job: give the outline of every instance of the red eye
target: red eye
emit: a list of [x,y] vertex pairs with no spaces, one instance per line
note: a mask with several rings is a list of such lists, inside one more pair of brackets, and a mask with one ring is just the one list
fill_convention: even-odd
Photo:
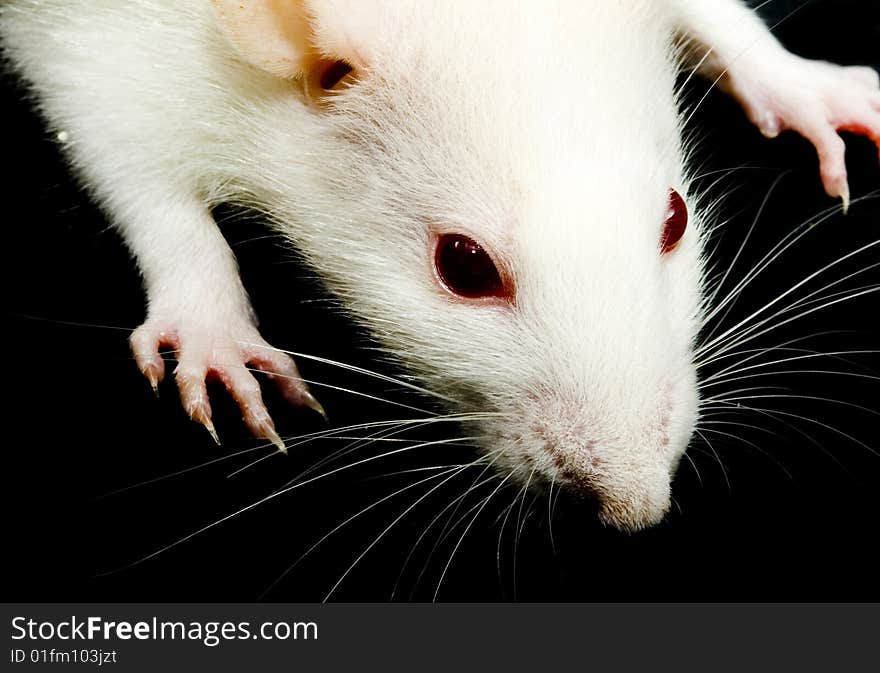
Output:
[[688,220],[688,214],[686,205],[681,195],[676,190],[670,190],[667,214],[661,239],[661,252],[666,253],[675,249],[685,232]]
[[439,236],[435,256],[435,265],[438,276],[449,291],[459,296],[471,299],[487,297],[506,297],[508,293],[497,269],[488,253],[476,242],[467,236],[456,234],[444,234]]

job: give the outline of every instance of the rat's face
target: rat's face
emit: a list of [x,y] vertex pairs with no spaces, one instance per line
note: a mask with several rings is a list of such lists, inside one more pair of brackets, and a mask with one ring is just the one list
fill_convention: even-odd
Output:
[[346,32],[357,45],[354,73],[335,63],[316,75],[319,88],[338,90],[316,114],[322,115],[324,160],[307,212],[320,231],[335,230],[332,242],[315,232],[307,244],[318,263],[389,350],[430,388],[456,401],[454,411],[484,414],[467,428],[500,471],[524,483],[561,485],[597,500],[603,521],[631,530],[658,522],[670,503],[670,481],[697,421],[697,387],[692,355],[700,304],[699,224],[687,205],[666,23],[642,2],[634,9],[525,4],[515,12],[485,3],[423,3],[407,6],[397,3],[385,10],[370,38]]

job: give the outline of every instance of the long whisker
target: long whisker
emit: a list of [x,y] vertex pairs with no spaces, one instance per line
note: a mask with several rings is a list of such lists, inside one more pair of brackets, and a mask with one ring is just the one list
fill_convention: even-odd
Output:
[[695,363],[698,368],[702,367],[735,357],[746,356],[712,375],[710,378],[736,368],[771,352],[792,352],[816,354],[824,353],[813,349],[795,348],[794,344],[817,339],[825,336],[846,334],[848,332],[841,330],[830,330],[821,332],[815,332],[794,338],[773,346],[760,348],[728,350],[717,356]]
[[450,523],[455,516],[467,497],[478,488],[485,484],[490,483],[491,479],[481,481],[484,474],[489,470],[500,455],[501,451],[498,451],[494,460],[475,476],[471,484],[464,492],[441,509],[425,528],[411,548],[398,577],[399,582],[412,556],[427,534],[446,512],[452,508],[446,523],[437,536],[413,585],[410,600],[421,582],[427,570],[434,555],[442,542],[446,538],[446,534],[450,527]]
[[[704,430],[711,429],[710,426],[715,426],[719,425],[745,428],[770,435],[777,439],[783,438],[779,433],[762,426],[753,424],[746,423],[739,421],[726,420],[723,418],[719,420],[700,420],[697,427]],[[737,415],[737,411],[730,409],[725,409],[723,413],[725,417],[733,415]]]
[[710,401],[731,402],[744,400],[761,399],[790,399],[816,401],[824,403],[835,404],[855,409],[875,416],[880,417],[880,411],[875,410],[865,406],[846,401],[828,397],[797,394],[763,394],[759,395],[724,397],[720,397]]
[[[860,440],[844,432],[838,428],[809,417],[790,412],[786,412],[775,409],[770,409],[748,405],[751,410],[765,413],[771,416],[784,416],[801,420],[820,426],[862,447],[872,454],[877,455],[877,451]],[[840,461],[839,459],[812,438],[806,433],[800,431],[802,435],[810,439],[812,443],[818,447],[842,469],[848,474],[851,474]],[[795,426],[791,425],[789,426],[797,430]]]
[[[789,479],[793,481],[794,478],[790,471],[770,452],[764,449],[757,444],[732,433],[723,432],[714,428],[707,428],[703,427],[702,431],[722,435],[730,438],[737,442],[741,442],[753,448],[777,466],[785,475]],[[719,422],[719,424],[728,425],[749,427],[779,437],[780,435],[764,428],[763,427],[731,422]]]
[[465,465],[471,466],[480,464],[481,458],[471,463],[463,464],[449,464],[435,465],[397,470],[387,472],[359,480],[360,483],[367,483],[404,475],[417,474],[425,472],[436,472],[461,467]]
[[703,488],[704,484],[703,483],[702,477],[696,464],[692,458],[687,451],[683,455],[689,462],[695,473],[700,487]]
[[228,474],[226,478],[230,479],[256,465],[274,456],[283,456],[283,453],[273,447],[273,448],[269,453]]
[[527,492],[537,467],[533,467],[521,492],[522,496],[517,514],[516,529],[516,534],[514,540],[514,546],[512,563],[513,569],[514,593],[514,600],[516,600],[517,588],[517,563],[519,543],[522,530],[523,518],[522,520],[523,508]]
[[352,372],[380,380],[430,396],[448,402],[458,404],[457,400],[428,389],[397,378],[361,367],[319,356],[312,355],[295,351],[280,349],[265,345],[245,342],[238,342],[242,345],[283,353],[295,358],[312,361],[333,366]]
[[[394,455],[400,454],[422,448],[445,444],[449,440],[435,440],[397,449],[363,459],[329,471],[274,492],[215,521],[194,531],[159,549],[135,561],[113,570],[97,573],[95,577],[107,576],[139,565],[219,525],[296,489],[349,469]],[[468,440],[474,438],[468,437],[463,439]]]
[[432,602],[436,602],[444,579],[460,546],[473,524],[488,504],[492,498],[504,485],[511,476],[510,472],[508,475],[503,478],[495,489],[485,499],[481,507],[479,508],[462,533],[453,549],[447,562],[439,578]]
[[[308,379],[272,372],[272,376],[276,378],[281,378],[303,382],[311,386],[319,387],[333,390],[394,406],[403,408],[429,415],[433,415],[436,413],[429,410],[373,395],[348,388]],[[255,372],[266,373],[262,369],[254,367],[246,367],[250,371]]]
[[[467,467],[464,468],[443,480],[441,483],[434,486],[408,507],[399,515],[377,536],[373,540],[357,557],[337,581],[324,598],[323,602],[327,602],[338,587],[357,564],[393,527],[420,503],[431,494]],[[497,474],[489,478],[491,480],[497,478]]]
[[[509,504],[496,519],[496,523],[503,518],[499,531],[496,550],[496,562],[499,584],[502,594],[506,594],[502,574],[501,556],[503,536],[507,523],[511,513],[515,507],[520,495],[520,491],[517,491]],[[512,469],[511,474],[514,473]]]
[[710,449],[716,460],[720,468],[726,484],[729,493],[733,491],[730,483],[727,469],[724,465],[718,453],[712,444],[705,435],[703,430],[695,429],[695,433],[699,435]]
[[[735,255],[709,298],[709,304],[714,306],[717,295],[723,287],[749,241],[755,228],[757,223],[760,219],[774,191],[783,178],[787,175],[788,171],[781,173],[773,182],[764,198]],[[724,320],[734,305],[732,300],[716,326],[707,336],[707,340],[711,339],[718,325],[723,324]],[[714,310],[706,320],[711,320],[717,312]],[[734,297],[739,296],[740,292],[735,292]]]
[[238,451],[204,462],[163,475],[113,490],[93,498],[92,501],[94,502],[135,489],[152,484],[204,468],[214,464],[226,461],[239,456],[273,446],[268,443],[258,446]]
[[548,530],[551,549],[554,557],[557,555],[552,526],[552,518],[553,490],[556,478],[555,473],[552,477],[549,489],[547,501]]
[[839,257],[835,260],[823,266],[786,290],[741,321],[718,336],[701,345],[697,352],[701,354],[715,347],[727,337],[749,323],[755,318],[810,281],[839,264],[880,244],[880,240],[875,240]]
[[357,440],[332,453],[305,470],[282,486],[283,488],[310,474],[324,465],[351,453],[360,448],[368,446],[378,439],[386,439],[408,431],[443,422],[461,422],[494,416],[488,412],[484,414],[450,414],[446,416],[426,419],[418,419],[411,423],[393,425],[382,429],[377,432]]
[[133,328],[115,325],[110,325],[58,319],[50,318],[22,313],[14,313],[9,315],[19,318],[30,320],[74,327],[79,327],[106,330],[120,331],[130,333],[134,331]]
[[785,474],[789,479],[793,478],[790,472],[769,453],[756,443],[746,439],[739,435],[712,428],[702,428],[702,432],[719,435],[731,439],[735,442],[744,444],[754,449],[765,456],[769,458],[780,467]]
[[727,384],[738,381],[751,380],[759,378],[773,377],[783,375],[797,375],[801,374],[808,375],[842,376],[846,377],[876,381],[880,381],[880,376],[864,374],[856,372],[852,372],[827,369],[783,369],[766,372],[754,372],[740,376],[731,376],[727,378],[719,380],[705,386],[707,388],[718,385]]
[[[309,467],[304,470],[281,486],[280,488],[284,488],[292,484],[338,459],[348,455],[361,448],[369,446],[376,442],[391,439],[396,435],[423,427],[429,423],[426,419],[420,419],[414,423],[407,422],[383,424],[379,429],[365,436],[355,438],[341,448],[325,456]],[[336,439],[337,435],[333,434],[331,438]]]
[[[742,334],[734,334],[726,343],[714,344],[717,350],[712,355],[714,356],[752,341],[756,338],[775,330],[789,323],[821,310],[840,303],[848,301],[880,291],[880,286],[873,286],[862,290],[853,292],[831,300],[824,301],[817,306],[801,311],[793,316],[775,323],[767,327],[762,327],[769,322],[784,315],[792,309],[785,308],[743,330]],[[750,317],[751,318],[770,307],[770,303]],[[736,328],[741,328],[746,322],[738,324]],[[880,244],[880,239],[869,245]],[[782,294],[771,303],[771,304],[782,298]],[[793,291],[796,287],[785,293]]]
[[[263,598],[281,582],[307,557],[325,541],[348,524],[374,508],[400,494],[446,475],[450,475],[450,479],[466,469],[470,465],[451,466],[438,474],[434,474],[406,486],[374,502],[346,519],[324,535],[283,571],[261,594],[259,598]],[[449,479],[445,479],[438,486],[446,483]]]
[[[836,205],[825,209],[812,218],[807,220],[790,231],[776,244],[747,272],[743,278],[703,319],[705,323],[712,322],[718,314],[764,271],[775,262],[789,249],[816,227],[837,214],[840,207]],[[875,199],[880,194],[880,190],[876,190],[854,200],[853,202]],[[714,292],[711,300],[716,301]]]

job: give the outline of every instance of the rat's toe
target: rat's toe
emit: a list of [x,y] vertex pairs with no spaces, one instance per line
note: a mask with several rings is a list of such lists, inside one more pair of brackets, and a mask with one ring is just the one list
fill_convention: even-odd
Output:
[[818,154],[820,166],[820,174],[826,193],[833,198],[841,198],[845,209],[849,207],[849,191],[845,159],[846,146],[843,140],[837,133],[834,127],[821,118],[815,118],[805,122],[797,129],[813,144]]
[[147,379],[154,391],[158,394],[158,384],[164,379],[165,371],[165,363],[158,349],[164,347],[177,348],[176,338],[164,330],[145,324],[135,330],[130,337],[130,346],[138,368]]
[[304,406],[310,408],[319,414],[326,420],[327,415],[323,407],[311,393],[308,386],[303,380],[292,358],[282,351],[266,347],[255,354],[249,362],[275,382],[283,395],[288,402],[296,406]]
[[185,410],[191,419],[203,425],[211,435],[215,442],[219,445],[220,441],[211,419],[212,414],[205,380],[207,372],[207,368],[199,363],[182,360],[176,369],[174,373],[178,388],[181,401]]
[[268,440],[282,452],[286,452],[286,448],[276,430],[274,424],[262,398],[260,387],[256,380],[243,364],[234,364],[216,369],[218,375],[238,405],[242,413],[244,422],[255,436]]
[[875,89],[880,87],[880,75],[877,71],[870,67],[864,66],[848,66],[843,68],[843,72],[848,78],[861,84],[869,88]]
[[273,348],[264,342],[254,328],[228,330],[196,326],[180,320],[154,317],[133,332],[130,341],[137,365],[155,391],[165,375],[165,364],[159,349],[173,347],[178,363],[174,373],[182,404],[189,417],[203,425],[219,445],[219,438],[212,422],[212,414],[206,382],[210,378],[219,379],[233,397],[240,409],[245,423],[253,435],[268,440],[282,451],[286,450],[263,400],[259,383],[248,368],[249,364],[276,381],[284,397],[293,404],[310,407],[326,418],[323,408],[309,391],[292,359],[284,352]]
[[753,63],[750,68],[738,67],[731,71],[732,91],[740,99],[751,119],[767,137],[772,137],[782,130],[793,129],[813,143],[818,153],[823,186],[829,195],[842,200],[845,210],[849,204],[849,190],[844,156],[845,146],[837,131],[848,131],[868,137],[880,148],[880,77],[873,68],[858,66],[845,67],[822,61],[813,61],[788,55],[779,60],[775,69]]

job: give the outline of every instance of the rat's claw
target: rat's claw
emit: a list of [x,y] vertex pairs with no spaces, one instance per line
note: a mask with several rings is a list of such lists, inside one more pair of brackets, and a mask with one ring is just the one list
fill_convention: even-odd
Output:
[[158,397],[158,384],[164,379],[165,369],[164,360],[159,352],[160,347],[170,346],[176,348],[176,338],[159,329],[153,328],[145,324],[134,331],[130,338],[130,343],[135,360],[139,369],[149,382],[154,392]]
[[135,330],[130,340],[135,359],[141,371],[156,391],[165,374],[165,363],[159,352],[159,348],[174,348],[178,363],[174,373],[183,406],[190,418],[203,425],[217,444],[221,442],[212,421],[212,414],[206,383],[209,378],[219,379],[236,401],[245,423],[253,435],[269,441],[285,454],[286,448],[263,401],[259,384],[247,366],[252,366],[276,381],[284,397],[293,404],[309,407],[327,419],[323,408],[308,390],[291,358],[285,353],[269,346],[251,326],[228,330],[195,327],[182,321],[154,318]]
[[210,419],[204,422],[204,427],[206,428],[213,439],[218,446],[222,446],[218,435],[212,421]]
[[798,129],[807,139],[811,141],[816,149],[819,159],[821,179],[826,192],[831,198],[840,198],[843,203],[844,213],[848,209],[850,196],[845,159],[846,146],[843,140],[832,126],[817,118],[805,123]]
[[152,364],[148,364],[142,369],[142,373],[145,375],[149,382],[153,391],[157,398],[159,397],[158,383],[160,382],[163,377],[163,372],[158,370],[159,369]]
[[259,384],[251,373],[243,364],[230,363],[229,365],[216,367],[215,371],[237,403],[242,412],[244,421],[253,434],[269,441],[286,454],[286,447],[277,433],[273,422],[263,401]]
[[312,409],[321,416],[325,422],[329,421],[326,411],[320,403],[310,392],[306,392],[303,398],[305,405]]
[[253,435],[266,440],[273,444],[279,451],[286,454],[287,449],[277,432],[273,422],[266,409],[264,408],[250,408],[243,410],[243,419]]
[[296,406],[305,406],[320,414],[326,422],[327,414],[323,407],[309,390],[308,386],[303,380],[294,362],[285,352],[270,348],[254,349],[249,362],[276,382],[281,392],[288,402]]
[[790,129],[799,132],[815,146],[819,158],[821,179],[826,192],[831,197],[841,199],[845,213],[849,206],[850,197],[845,160],[845,144],[837,132],[847,131],[866,136],[880,148],[880,76],[872,68],[856,66],[844,67],[821,61],[813,61],[793,56],[785,52],[776,51],[765,54],[766,58],[738,63],[730,67],[731,82],[730,89],[743,105],[748,115],[766,137],[773,137],[783,130]]
[[205,381],[207,369],[201,362],[189,362],[188,358],[180,362],[174,373],[178,388],[181,401],[185,410],[191,419],[204,426],[216,443],[221,444],[211,418],[212,414]]

